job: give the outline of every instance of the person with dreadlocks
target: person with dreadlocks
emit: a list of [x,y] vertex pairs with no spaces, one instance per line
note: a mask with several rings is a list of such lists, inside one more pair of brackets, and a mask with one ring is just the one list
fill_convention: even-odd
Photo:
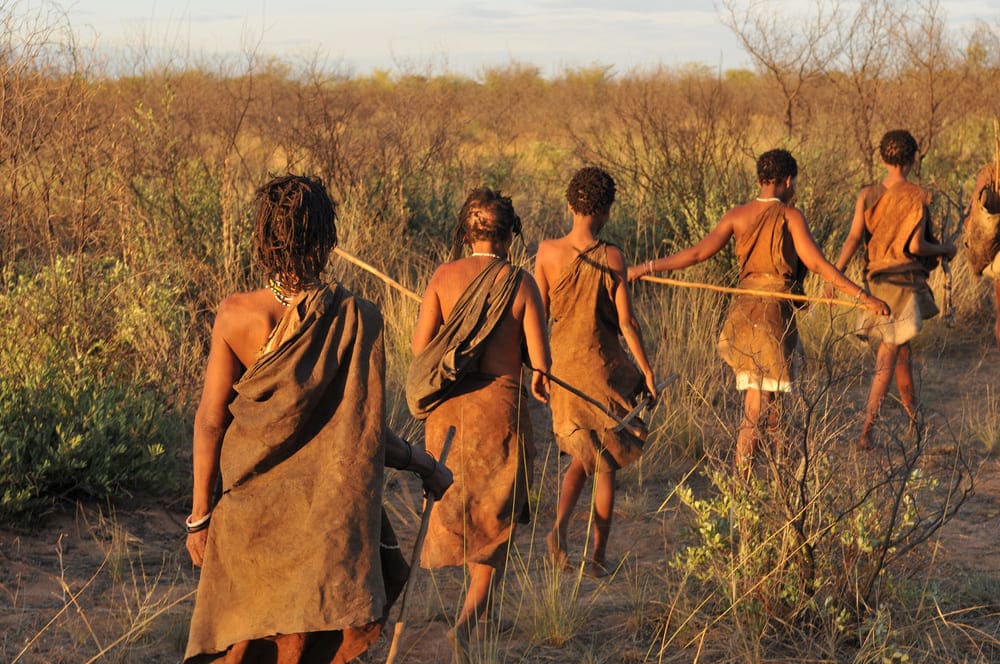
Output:
[[[335,208],[320,180],[293,175],[272,179],[257,192],[253,241],[256,262],[269,278],[268,287],[232,295],[221,302],[213,327],[202,396],[194,421],[192,514],[186,519],[188,552],[202,570],[184,661],[315,663],[346,662],[364,651],[379,634],[390,604],[405,582],[407,568],[381,506],[384,464],[420,473],[427,491],[438,497],[450,484],[450,472],[426,453],[412,448],[385,427],[383,321],[375,305],[354,296],[337,283],[324,284],[320,277],[336,241]],[[220,475],[222,494],[213,507],[212,494]]]
[[[810,232],[804,215],[792,205],[798,168],[796,160],[786,149],[775,149],[761,154],[756,164],[759,193],[753,201],[734,207],[724,214],[717,226],[694,246],[629,269],[629,279],[635,279],[660,271],[681,269],[710,259],[735,236],[735,251],[740,267],[740,288],[788,293],[800,285],[805,275],[802,267],[817,273],[841,291],[856,299],[868,311],[877,316],[888,315],[887,305],[852,282],[825,259]],[[799,339],[790,300],[743,294],[734,297],[728,311],[718,343],[720,354],[735,372],[737,390],[745,392],[743,414],[737,437],[736,464],[740,472],[749,475],[756,452],[760,448],[763,427],[776,429],[779,423],[780,401],[774,397],[791,390],[793,378],[792,361]]]
[[[412,339],[413,360],[407,378],[407,401],[414,416],[425,421],[426,448],[437,454],[450,425],[458,429],[448,459],[456,483],[432,511],[421,561],[424,568],[467,565],[468,586],[464,603],[450,638],[458,661],[467,657],[466,649],[480,619],[486,620],[493,590],[504,569],[515,522],[528,521],[528,490],[535,450],[522,381],[523,345],[534,371],[530,380],[530,392],[542,403],[548,398],[549,353],[541,298],[532,276],[507,261],[513,236],[521,234],[521,223],[510,198],[488,188],[473,189],[461,209],[455,234],[452,261],[439,266],[428,283]],[[462,258],[464,245],[472,251]]]
[[998,346],[1000,346],[1000,171],[1000,163],[990,163],[983,166],[979,172],[966,214],[963,237],[966,256],[973,273],[992,279],[995,300],[995,314],[994,333]]
[[862,188],[857,199],[850,229],[836,263],[838,270],[844,270],[859,247],[864,244],[863,269],[869,292],[888,303],[891,310],[891,319],[861,315],[858,326],[858,334],[878,344],[874,374],[858,448],[872,448],[872,429],[894,375],[902,404],[911,422],[915,421],[916,409],[910,341],[922,328],[923,321],[940,313],[926,280],[939,257],[954,258],[956,247],[951,242],[939,243],[932,238],[929,215],[930,193],[907,179],[919,153],[918,143],[907,130],[893,130],[885,133],[880,142],[880,155],[888,175],[880,182]]
[[[613,177],[597,167],[579,169],[567,186],[566,197],[574,226],[564,237],[542,241],[537,252],[535,271],[551,327],[552,363],[553,375],[597,400],[622,417],[629,413],[642,391],[657,398],[656,381],[645,350],[625,278],[626,261],[621,249],[597,238],[609,219],[616,192]],[[551,401],[553,432],[560,451],[572,457],[560,489],[555,525],[546,538],[550,559],[559,567],[570,566],[566,549],[568,522],[588,476],[594,475],[593,520],[593,549],[584,569],[591,576],[602,577],[610,573],[605,556],[613,515],[615,472],[640,457],[647,431],[640,419],[629,429],[616,430],[617,422],[606,413],[559,385],[553,385]],[[623,336],[634,361],[624,349],[618,335]]]

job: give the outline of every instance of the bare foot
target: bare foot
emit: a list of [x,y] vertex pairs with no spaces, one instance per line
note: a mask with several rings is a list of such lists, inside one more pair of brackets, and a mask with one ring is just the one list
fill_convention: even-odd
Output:
[[605,561],[590,560],[585,565],[583,570],[584,574],[595,579],[604,578],[610,575],[611,571],[608,567]]
[[458,626],[446,632],[446,636],[453,651],[452,664],[469,664],[470,660],[469,651],[469,642],[468,629]]
[[568,555],[566,551],[562,546],[557,531],[554,530],[549,532],[546,538],[546,542],[549,558],[555,568],[565,570],[571,569]]

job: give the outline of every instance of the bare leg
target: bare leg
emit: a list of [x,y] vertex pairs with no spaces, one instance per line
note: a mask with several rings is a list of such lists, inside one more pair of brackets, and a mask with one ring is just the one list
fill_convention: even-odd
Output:
[[998,347],[1000,347],[1000,278],[996,278],[993,283],[995,296],[995,327],[994,331]]
[[464,604],[456,625],[456,631],[462,636],[469,634],[485,611],[491,598],[495,580],[495,568],[489,565],[477,563],[468,563],[469,577],[469,583]]
[[916,424],[916,401],[912,367],[912,354],[909,342],[899,346],[899,351],[895,367],[895,378],[902,404],[908,416],[911,431]]
[[858,446],[859,449],[871,449],[871,428],[879,413],[893,376],[900,347],[894,344],[882,344],[878,347],[875,371],[866,409],[866,414]]
[[594,548],[591,557],[593,561],[604,564],[606,557],[606,549],[613,516],[615,471],[611,469],[596,471],[594,480],[595,486],[595,491],[593,508],[594,522]]
[[581,493],[587,477],[583,465],[573,458],[565,473],[561,487],[557,509],[555,528],[547,535],[547,542],[550,556],[555,564],[562,566],[568,564],[566,553],[567,531],[570,517]]
[[770,393],[765,393],[753,388],[746,390],[744,404],[744,411],[737,439],[736,462],[737,468],[749,476],[752,459],[759,445],[761,418],[762,413],[770,400]]
[[782,428],[784,400],[780,393],[767,393],[769,403],[765,408],[767,437],[772,447],[772,456],[775,462],[780,464],[787,455],[788,442],[785,430]]

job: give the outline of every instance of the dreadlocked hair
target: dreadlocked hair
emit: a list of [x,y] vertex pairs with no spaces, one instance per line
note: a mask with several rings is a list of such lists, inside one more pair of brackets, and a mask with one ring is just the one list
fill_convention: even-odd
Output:
[[608,212],[615,200],[616,188],[614,180],[607,172],[600,168],[591,166],[579,170],[572,178],[566,189],[566,198],[573,211],[581,215],[591,216]]
[[452,261],[461,257],[463,245],[482,240],[499,241],[509,240],[514,235],[520,235],[522,231],[521,219],[515,212],[511,198],[503,195],[499,190],[482,187],[470,192],[460,211],[453,240]]
[[253,243],[256,261],[268,276],[277,278],[291,290],[300,290],[302,286],[316,281],[326,264],[331,250],[337,245],[336,222],[336,208],[319,178],[291,174],[270,180],[257,191],[255,199],[255,220]]
[[775,183],[790,177],[796,177],[798,173],[797,162],[788,150],[778,148],[765,152],[759,156],[756,166],[758,183],[763,184]]
[[887,165],[902,166],[915,163],[919,148],[917,142],[909,131],[898,129],[886,132],[881,139],[879,149],[881,158]]

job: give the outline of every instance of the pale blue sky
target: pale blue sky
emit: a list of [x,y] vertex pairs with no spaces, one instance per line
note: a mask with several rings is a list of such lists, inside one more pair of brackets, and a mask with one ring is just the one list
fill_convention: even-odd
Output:
[[[750,65],[732,33],[722,25],[713,0],[509,0],[501,3],[472,0],[429,0],[419,3],[396,0],[247,0],[203,0],[197,3],[178,0],[80,0],[68,5],[68,17],[81,42],[109,53],[144,43],[157,50],[188,51],[201,55],[236,55],[259,43],[258,53],[294,62],[320,54],[327,63],[352,74],[369,74],[374,68],[439,73],[446,70],[476,77],[485,67],[502,66],[513,61],[538,65],[545,75],[557,74],[564,69],[599,64],[612,65],[617,73],[661,64],[673,67],[694,61],[725,70]],[[976,17],[1000,26],[1000,0],[941,0],[952,29],[965,31]]]

